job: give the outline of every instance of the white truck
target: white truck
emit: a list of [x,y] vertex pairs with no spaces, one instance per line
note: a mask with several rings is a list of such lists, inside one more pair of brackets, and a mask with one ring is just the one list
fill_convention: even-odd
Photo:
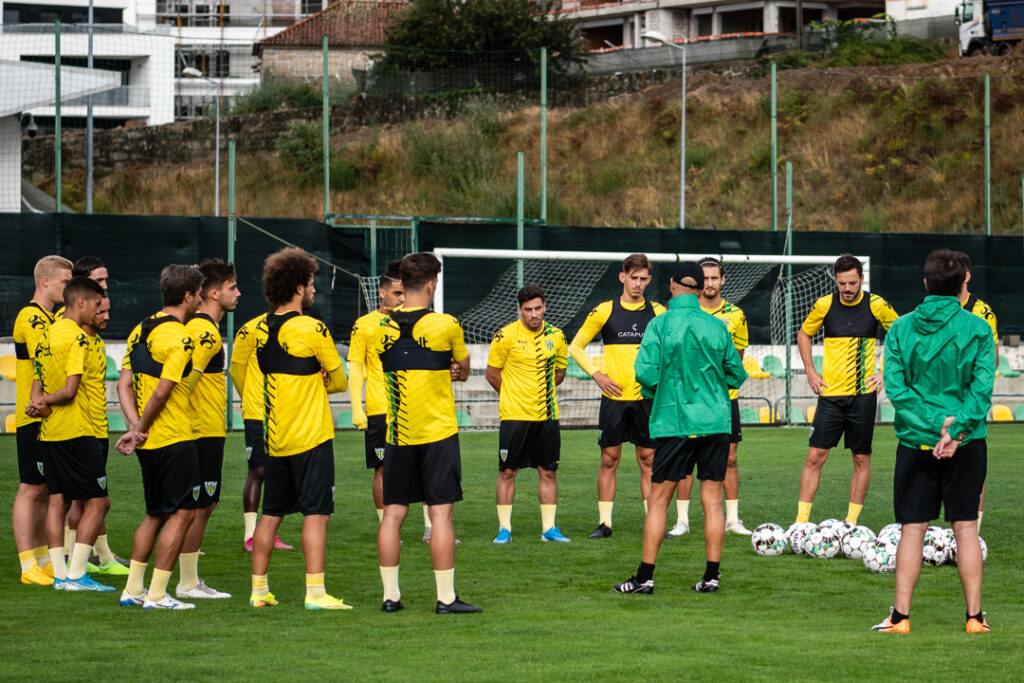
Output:
[[1001,55],[1006,53],[1024,37],[1024,0],[964,0],[955,10],[954,18],[958,26],[959,48],[959,56],[992,55]]

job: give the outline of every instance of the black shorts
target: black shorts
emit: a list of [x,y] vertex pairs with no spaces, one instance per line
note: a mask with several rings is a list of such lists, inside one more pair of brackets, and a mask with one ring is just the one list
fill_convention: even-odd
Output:
[[62,494],[66,502],[77,500],[86,500],[108,496],[105,466],[105,456],[100,450],[100,441],[94,437],[78,437],[68,440],[40,442],[44,455],[47,488],[51,495]]
[[386,416],[382,414],[367,416],[367,428],[364,435],[364,445],[366,464],[367,469],[382,468],[386,446]]
[[652,468],[652,484],[668,481],[681,481],[691,474],[696,466],[698,479],[703,480],[724,481],[727,465],[729,446],[729,434],[717,434],[690,438],[682,437],[667,437],[657,439]]
[[819,397],[810,435],[809,446],[815,448],[830,449],[839,444],[840,435],[845,435],[844,446],[855,454],[871,455],[872,441],[877,401],[877,395],[873,393],[850,396]]
[[98,446],[103,457],[104,466],[106,463],[108,458],[109,446],[109,438],[97,438]]
[[739,399],[731,399],[731,429],[732,429],[729,440],[730,444],[742,442],[742,431],[739,404]]
[[220,501],[225,437],[204,437],[196,439],[195,443],[198,459],[199,470],[202,487],[197,505],[198,508],[204,508]]
[[599,415],[599,436],[598,443],[601,448],[620,445],[628,441],[639,447],[655,448],[655,441],[649,436],[649,421],[653,405],[653,399],[643,399],[635,401],[614,400],[602,395],[600,400]]
[[499,471],[510,469],[531,468],[541,468],[554,471],[558,469],[560,454],[560,433],[558,420],[534,421],[501,420],[499,431]]
[[38,436],[40,432],[41,422],[37,421],[16,428],[16,443],[20,482],[29,485],[40,485],[46,483],[44,457]]
[[244,435],[247,454],[248,469],[266,468],[268,456],[266,454],[263,427],[263,420],[246,419],[244,422]]
[[306,515],[330,515],[334,512],[335,467],[332,441],[328,440],[308,451],[289,456],[268,458],[264,475],[263,515],[282,516],[296,512]]
[[461,460],[458,433],[442,440],[418,445],[406,446],[387,444],[383,468],[383,504],[388,505],[406,505],[424,501],[428,506],[452,503],[462,500],[461,471]]
[[201,487],[198,459],[195,442],[191,440],[175,443],[155,449],[136,448],[136,453],[141,467],[147,515],[155,516],[172,514],[180,510],[195,509],[198,505]]
[[914,449],[899,443],[897,450],[893,487],[895,522],[908,524],[925,523],[938,518],[941,504],[945,509],[946,522],[971,521],[977,519],[981,493],[987,471],[987,444],[983,438],[961,446],[951,458],[939,460],[935,458],[931,450]]

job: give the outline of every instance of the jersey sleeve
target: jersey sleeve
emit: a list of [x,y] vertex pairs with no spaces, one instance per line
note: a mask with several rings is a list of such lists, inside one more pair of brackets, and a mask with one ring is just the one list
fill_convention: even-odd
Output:
[[568,347],[564,333],[559,329],[555,336],[555,345],[554,368],[557,370],[563,370],[567,368],[568,364]]
[[465,360],[470,355],[465,345],[463,330],[460,323],[456,318],[450,316],[450,322],[448,332],[448,338],[453,359],[457,361]]
[[871,297],[870,306],[872,313],[885,330],[889,329],[898,316],[894,309],[885,299],[880,296],[872,294]]
[[737,351],[746,349],[749,345],[749,334],[747,320],[742,310],[736,309],[735,323],[731,331],[732,342]]
[[141,335],[141,324],[138,324],[131,332],[128,337],[125,353],[122,360],[121,369],[124,370],[131,371],[130,356]]
[[998,346],[999,340],[997,330],[997,319],[995,313],[989,305],[983,302],[979,301],[971,311],[983,319],[988,323],[992,330],[994,343]]
[[193,355],[194,343],[192,338],[183,327],[176,332],[168,330],[169,334],[177,334],[167,341],[168,351],[166,358],[163,362],[163,368],[159,379],[167,379],[175,383],[181,382],[186,368]]
[[24,343],[30,356],[34,358],[36,348],[46,328],[41,323],[41,319],[36,319],[40,314],[32,312],[31,308],[25,308],[16,321],[14,332],[14,341]]
[[66,377],[70,377],[74,375],[84,375],[85,370],[86,356],[90,348],[90,343],[84,332],[80,332],[75,337],[71,344],[69,345],[65,360],[64,371]]
[[366,363],[367,343],[367,331],[364,327],[368,324],[364,321],[362,325],[358,319],[352,329],[347,359],[349,363]]
[[204,321],[200,321],[197,325],[186,325],[190,335],[195,341],[195,348],[192,355],[192,369],[204,372],[210,361],[215,357],[221,346],[220,334]]
[[802,325],[801,330],[809,336],[814,336],[821,328],[824,322],[824,318],[828,311],[831,303],[831,295],[817,299],[813,305]]
[[250,357],[253,351],[256,337],[255,332],[256,325],[252,321],[248,321],[236,332],[230,360],[231,364],[247,365]]
[[343,365],[342,360],[329,330],[323,322],[316,321],[313,333],[308,336],[310,349],[325,371],[329,373],[333,372]]
[[657,302],[652,302],[652,308],[655,315],[656,316],[660,315],[666,312],[667,308],[661,304]]
[[510,339],[506,328],[503,328],[493,335],[488,354],[487,365],[496,368],[503,368],[505,364],[509,350]]
[[604,302],[591,310],[581,327],[574,337],[569,346],[569,353],[576,362],[587,374],[592,375],[599,370],[590,360],[586,353],[585,348],[599,333],[610,316],[612,308],[611,302]]

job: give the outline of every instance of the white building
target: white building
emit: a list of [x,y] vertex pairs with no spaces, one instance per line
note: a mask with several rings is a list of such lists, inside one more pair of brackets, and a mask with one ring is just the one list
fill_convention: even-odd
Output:
[[961,4],[961,0],[886,0],[886,13],[898,21],[935,17],[951,17],[957,7]]

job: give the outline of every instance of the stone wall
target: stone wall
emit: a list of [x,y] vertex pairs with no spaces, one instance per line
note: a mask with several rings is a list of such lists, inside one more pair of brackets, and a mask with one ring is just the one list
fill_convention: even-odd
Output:
[[[261,77],[266,80],[279,80],[301,81],[321,83],[323,73],[323,58],[321,49],[313,47],[288,47],[267,45],[263,47],[260,62]],[[328,53],[328,78],[342,82],[348,86],[354,87],[355,83],[352,73],[352,69],[367,69],[371,62],[370,55],[380,52],[377,50],[332,48]]]

